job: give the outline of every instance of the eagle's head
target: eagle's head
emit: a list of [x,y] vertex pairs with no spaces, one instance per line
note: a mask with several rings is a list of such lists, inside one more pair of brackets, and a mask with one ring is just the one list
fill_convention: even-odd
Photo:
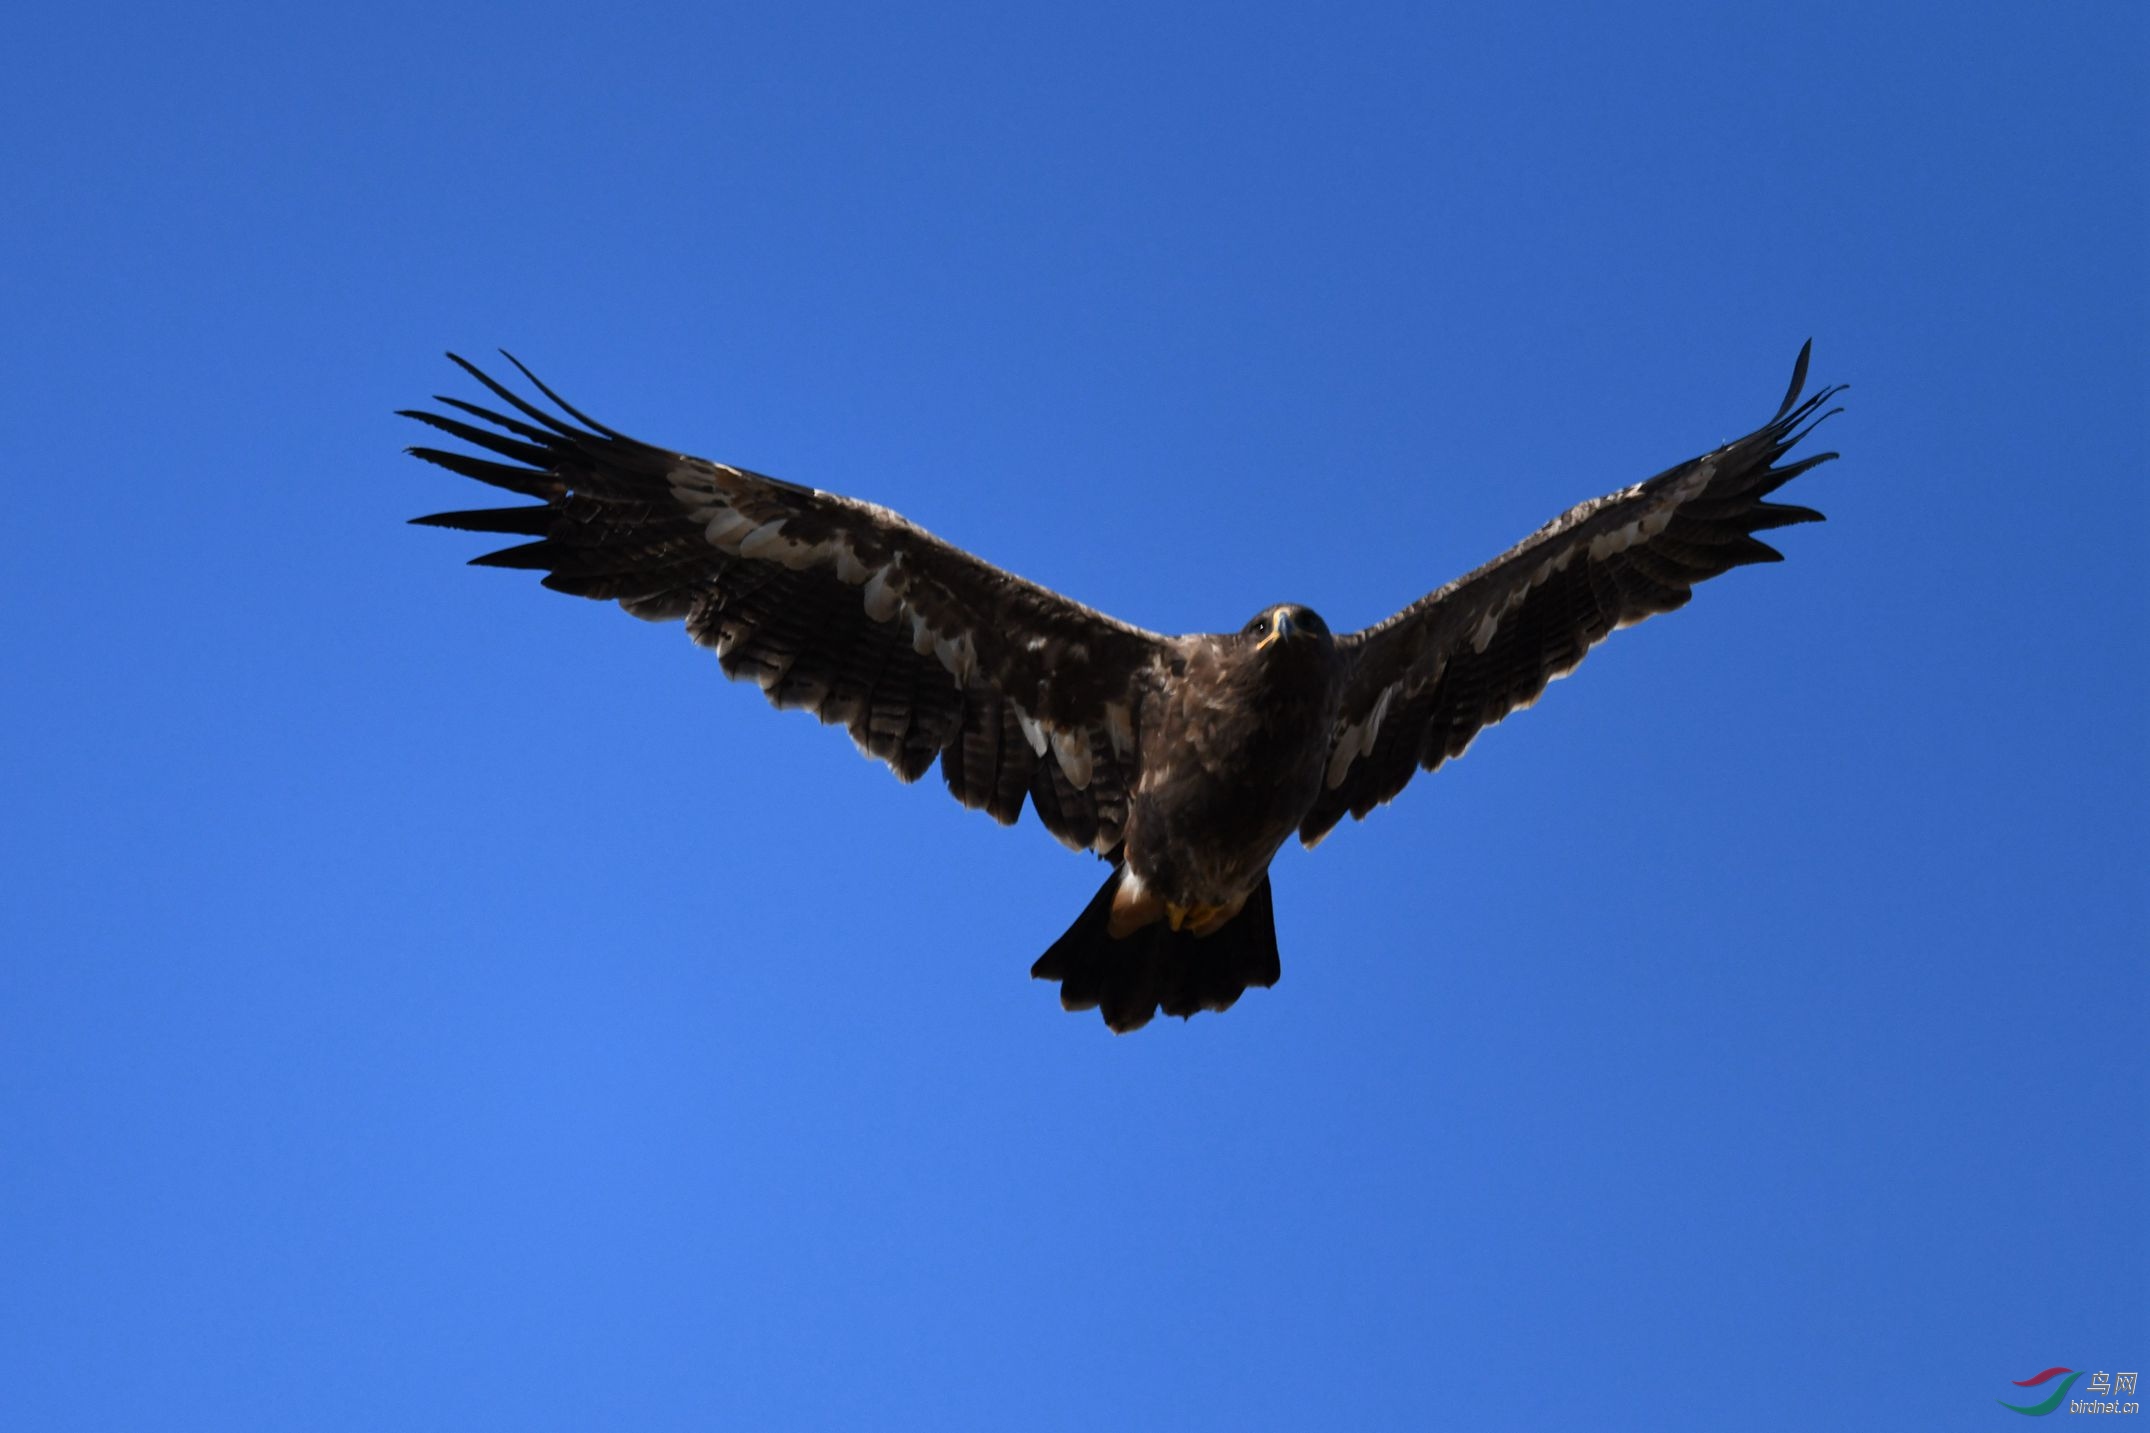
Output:
[[1333,643],[1331,633],[1322,618],[1307,606],[1294,604],[1283,604],[1264,609],[1248,621],[1238,635],[1253,643],[1255,650],[1264,650],[1275,644],[1309,642],[1325,648]]

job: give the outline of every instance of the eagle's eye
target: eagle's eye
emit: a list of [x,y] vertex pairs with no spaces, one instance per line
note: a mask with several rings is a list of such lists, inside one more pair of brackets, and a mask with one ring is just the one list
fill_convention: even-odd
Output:
[[1270,624],[1270,618],[1265,614],[1250,621],[1244,630],[1246,634],[1258,637],[1267,634]]

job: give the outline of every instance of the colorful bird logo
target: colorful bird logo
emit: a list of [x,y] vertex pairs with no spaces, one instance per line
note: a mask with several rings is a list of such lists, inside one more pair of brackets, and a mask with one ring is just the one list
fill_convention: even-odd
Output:
[[2043,1384],[2059,1375],[2068,1375],[2049,1397],[2034,1405],[2020,1406],[1997,1400],[2004,1407],[2026,1416],[2043,1416],[2053,1413],[2060,1405],[2075,1382],[2082,1376],[2081,1372],[2055,1366],[2025,1380],[2015,1381],[2015,1386],[2029,1388]]

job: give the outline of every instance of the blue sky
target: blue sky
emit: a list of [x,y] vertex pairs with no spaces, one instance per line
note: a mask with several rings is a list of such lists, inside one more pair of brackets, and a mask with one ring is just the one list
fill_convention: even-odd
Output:
[[[2144,469],[2147,28],[2139,4],[2034,6],[774,8],[51,8],[16,18],[1,101],[10,491],[0,823],[0,1426],[39,1429],[2011,1426],[2012,1379],[2150,1363]],[[810,720],[773,714],[680,636],[461,562],[484,542],[402,523],[483,496],[397,453],[417,432],[391,410],[468,387],[438,353],[509,347],[594,416],[644,437],[886,503],[989,558],[1155,629],[1229,629],[1269,601],[1306,601],[1344,629],[1373,622],[1582,499],[1637,480],[1766,419],[1809,335],[1817,380],[1854,385],[1822,439],[1845,454],[1789,493],[1832,519],[1598,651],[1574,678],[1373,818],[1275,866],[1284,980],[1228,1012],[1114,1039],[1025,973],[1099,881],[1096,863],[895,781]]]

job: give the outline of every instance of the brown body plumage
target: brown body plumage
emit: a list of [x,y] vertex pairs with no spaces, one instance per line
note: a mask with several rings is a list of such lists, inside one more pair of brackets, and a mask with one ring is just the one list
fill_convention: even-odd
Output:
[[1262,643],[1248,633],[1182,638],[1171,680],[1154,700],[1155,717],[1143,725],[1140,770],[1125,833],[1127,868],[1168,906],[1231,906],[1248,895],[1317,797],[1341,695],[1344,669],[1326,627],[1303,608],[1298,632]]

